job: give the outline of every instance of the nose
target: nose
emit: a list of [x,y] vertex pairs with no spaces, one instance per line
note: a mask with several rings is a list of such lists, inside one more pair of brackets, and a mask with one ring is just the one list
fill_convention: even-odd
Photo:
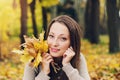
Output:
[[58,47],[59,43],[58,39],[54,39],[52,43],[52,45],[56,47],[57,45]]

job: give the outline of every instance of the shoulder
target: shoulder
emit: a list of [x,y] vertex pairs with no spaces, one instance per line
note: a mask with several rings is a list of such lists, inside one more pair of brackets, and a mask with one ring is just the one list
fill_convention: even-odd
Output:
[[38,67],[32,67],[30,64],[30,62],[28,62],[25,67],[25,70],[35,72],[33,73],[37,76],[41,69],[41,66],[39,64]]
[[87,64],[84,54],[80,53],[80,65],[79,72],[82,77],[86,80],[90,80],[90,77],[88,71]]
[[80,65],[81,67],[85,67],[87,64],[85,57],[83,53],[80,53]]
[[85,57],[83,53],[80,53],[80,60],[86,59],[85,58]]

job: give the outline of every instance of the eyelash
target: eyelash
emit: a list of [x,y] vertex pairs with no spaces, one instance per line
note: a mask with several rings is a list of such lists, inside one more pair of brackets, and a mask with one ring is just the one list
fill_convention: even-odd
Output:
[[[64,37],[60,37],[60,40],[65,41],[68,39]],[[50,34],[50,35],[47,36],[50,38],[54,38],[54,36]]]
[[53,38],[55,36],[51,35],[48,35],[48,37]]
[[62,37],[61,40],[63,41],[68,40],[64,37]]

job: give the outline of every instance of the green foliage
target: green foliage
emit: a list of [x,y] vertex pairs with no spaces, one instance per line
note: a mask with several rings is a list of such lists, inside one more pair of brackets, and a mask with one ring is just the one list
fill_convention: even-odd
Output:
[[120,11],[120,0],[117,0],[117,6]]
[[59,0],[51,0],[53,1],[49,0],[42,0],[42,4],[41,2],[42,6],[46,7],[50,7],[55,5],[59,3]]

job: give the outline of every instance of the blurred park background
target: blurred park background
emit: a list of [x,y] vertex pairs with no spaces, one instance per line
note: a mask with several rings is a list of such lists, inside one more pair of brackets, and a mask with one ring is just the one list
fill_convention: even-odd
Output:
[[59,15],[65,14],[70,16],[78,22],[81,26],[83,30],[83,35],[82,42],[81,51],[85,56],[87,61],[89,73],[91,77],[91,80],[120,80],[120,0],[0,0],[0,80],[22,80],[23,73],[25,64],[20,61],[20,55],[13,53],[12,52],[13,48],[20,48],[19,44],[24,43],[23,35],[25,35],[38,37],[39,33],[43,30],[46,30],[46,28],[50,20],[55,17]]

